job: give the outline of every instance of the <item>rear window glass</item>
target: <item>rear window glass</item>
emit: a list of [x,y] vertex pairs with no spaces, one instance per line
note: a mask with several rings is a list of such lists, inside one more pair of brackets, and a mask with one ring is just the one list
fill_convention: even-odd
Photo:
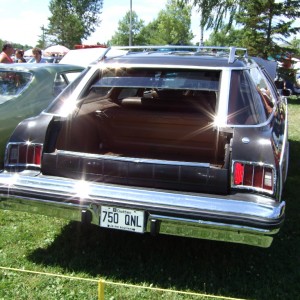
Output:
[[122,68],[118,69],[105,69],[101,77],[94,85],[94,87],[101,87],[105,88],[114,87],[147,88],[168,89],[180,89],[199,90],[218,91],[220,75],[220,71],[195,70],[149,69],[129,69]]
[[5,102],[17,96],[23,92],[27,87],[31,81],[33,77],[32,73],[26,72],[5,71],[1,70],[0,73],[0,104]]
[[[76,102],[77,105],[84,103],[99,101],[107,99],[114,101],[118,101],[130,97],[135,97],[149,99],[170,99],[176,101],[187,99],[201,101],[198,99],[205,99],[206,102],[213,102],[213,107],[215,107],[217,92],[218,94],[221,71],[209,70],[175,70],[171,69],[123,68],[113,69],[115,68],[108,68],[96,71],[89,81]],[[69,97],[76,86],[86,72],[82,72],[56,99],[48,108],[46,112],[55,113],[65,110],[72,101]]]

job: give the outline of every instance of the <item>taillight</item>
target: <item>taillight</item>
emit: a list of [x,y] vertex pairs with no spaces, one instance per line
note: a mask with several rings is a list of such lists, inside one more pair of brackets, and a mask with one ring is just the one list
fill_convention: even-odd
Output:
[[242,184],[244,175],[244,164],[240,163],[235,163],[234,166],[234,183],[235,185],[239,185]]
[[274,180],[274,171],[271,167],[266,165],[253,163],[243,162],[234,162],[233,167],[233,185],[239,187],[244,187],[257,189],[261,189],[273,192]]
[[13,144],[8,144],[7,149],[7,157],[6,164],[10,166],[13,165],[31,165],[40,166],[41,162],[42,148],[42,144],[28,143],[15,143]]

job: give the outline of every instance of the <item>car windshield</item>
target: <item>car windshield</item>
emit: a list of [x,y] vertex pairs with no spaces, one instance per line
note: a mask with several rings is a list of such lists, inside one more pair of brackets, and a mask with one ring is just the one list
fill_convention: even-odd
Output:
[[33,76],[32,73],[19,71],[11,71],[1,70],[0,73],[0,104],[12,99],[20,94],[24,91],[31,81]]

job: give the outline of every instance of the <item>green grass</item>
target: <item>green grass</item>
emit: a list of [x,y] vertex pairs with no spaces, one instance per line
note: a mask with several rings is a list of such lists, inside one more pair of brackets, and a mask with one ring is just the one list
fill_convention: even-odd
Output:
[[[289,100],[289,119],[290,163],[289,174],[283,197],[287,203],[286,220],[280,232],[275,238],[271,247],[266,249],[242,245],[167,236],[154,237],[117,231],[107,231],[94,226],[86,226],[73,222],[31,214],[0,210],[0,267],[15,268],[95,280],[96,282],[58,277],[42,274],[33,274],[4,269],[0,269],[0,299],[47,299],[97,299],[97,279],[102,278],[108,281],[183,291],[227,297],[249,299],[299,299],[300,291],[300,177],[300,100],[294,97]],[[218,299],[221,298],[177,294],[106,284],[105,291],[105,299],[115,300],[120,299]]]

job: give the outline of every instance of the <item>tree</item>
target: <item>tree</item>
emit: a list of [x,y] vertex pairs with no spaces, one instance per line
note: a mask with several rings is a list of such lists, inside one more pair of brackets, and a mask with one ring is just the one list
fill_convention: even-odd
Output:
[[39,38],[37,42],[36,47],[39,47],[41,49],[45,49],[49,46],[51,46],[52,42],[50,39],[51,37],[47,34],[47,30],[44,26],[44,25],[40,27],[40,28],[42,32],[41,36],[40,34],[39,37]]
[[[110,45],[128,45],[129,43],[130,29],[130,11],[128,11],[125,15],[123,19],[119,21],[118,25],[118,29],[109,42]],[[132,23],[131,21],[132,26],[131,31],[132,29],[132,45],[139,45],[143,44],[144,40],[141,34],[140,33],[144,26],[144,21],[139,19],[138,14],[137,16],[136,12],[132,11],[131,17],[132,19]]]
[[222,28],[217,32],[213,32],[209,37],[209,38],[205,43],[206,46],[231,46],[242,47],[246,47],[248,46],[244,44],[245,32],[246,31],[239,29],[229,29],[225,26]]
[[159,33],[157,29],[158,27],[158,21],[156,20],[154,20],[144,27],[142,28],[141,32],[141,36],[143,39],[141,45],[156,45],[167,44],[163,42],[163,43],[160,42]]
[[186,45],[191,44],[191,41],[194,37],[190,29],[191,21],[191,6],[180,3],[176,0],[168,0],[166,7],[166,9],[160,11],[157,19],[150,23],[144,28],[143,33],[144,38],[148,41],[148,44],[157,45],[162,45],[166,44],[171,45]]
[[[185,44],[190,44],[193,37],[193,35],[190,29],[191,21],[191,6],[186,5],[178,2],[178,0],[168,0],[165,10],[161,10],[159,13],[158,18],[151,22],[146,26],[144,25],[144,21],[139,19],[136,13],[132,11],[132,36],[133,38],[132,45],[146,45]],[[129,41],[130,21],[130,12],[127,12],[124,18],[119,23],[118,30],[109,42],[112,45],[128,45]]]
[[290,43],[290,47],[295,50],[296,55],[299,56],[300,54],[300,39],[298,39],[294,38]]
[[[222,28],[217,32],[213,32],[209,40],[210,45],[213,41],[218,45],[222,46],[229,45],[234,45],[243,47],[247,47],[251,55],[258,55],[266,58],[270,56],[274,57],[289,50],[287,39],[292,35],[298,33],[300,28],[295,26],[295,21],[300,15],[300,0],[282,0],[284,1],[270,0],[238,1],[232,0],[235,1],[239,8],[232,12],[231,17],[236,24],[237,30],[233,30],[231,26],[223,24]],[[195,0],[198,4],[201,0]]]
[[190,44],[194,36],[193,35],[190,29],[191,23],[191,6],[187,5],[179,6],[177,0],[168,0],[165,10],[160,11],[157,20],[157,28],[158,36],[161,40],[162,44],[164,43],[169,44]]
[[50,0],[49,9],[52,15],[49,19],[49,26],[46,33],[50,38],[53,43],[62,44],[69,48],[73,48],[75,44],[81,44],[81,39],[87,39],[96,29],[96,28],[100,23],[100,16],[103,3],[103,0]]
[[4,44],[11,43],[15,49],[17,49],[26,50],[31,48],[33,47],[27,44],[23,45],[21,45],[21,44],[8,41],[7,41],[0,39],[0,52],[1,52],[4,45]]
[[292,35],[300,31],[300,27],[295,27],[294,22],[296,18],[300,17],[300,0],[287,0],[279,2],[275,0],[254,0],[243,3],[243,8],[236,16],[236,22],[242,25],[246,35],[250,36],[249,41],[249,48],[251,48],[253,54],[259,54],[265,58],[276,55],[283,51],[286,51],[286,47],[280,46],[280,43],[286,43],[286,39]]
[[[146,26],[144,25],[144,21],[139,19],[136,13],[132,11],[132,45],[161,45],[170,44],[174,45],[185,44],[190,44],[193,37],[193,35],[190,29],[191,23],[191,7],[187,5],[178,3],[178,0],[169,0],[166,6],[166,9],[160,11],[157,18]],[[124,18],[119,23],[118,31],[117,31],[109,42],[110,45],[128,45],[129,41],[130,21],[130,12],[127,12]]]
[[234,19],[235,14],[239,11],[239,4],[240,0],[176,0],[181,4],[185,3],[186,4],[190,3],[197,8],[199,13],[200,37],[200,44],[203,44],[203,39],[204,29],[213,29],[215,34],[222,28],[226,25],[227,30],[231,29]]

